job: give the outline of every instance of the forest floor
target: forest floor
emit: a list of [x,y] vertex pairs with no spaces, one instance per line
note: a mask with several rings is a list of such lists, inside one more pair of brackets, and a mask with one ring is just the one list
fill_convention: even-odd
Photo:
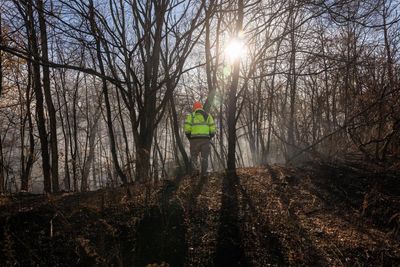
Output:
[[400,266],[400,180],[396,173],[387,171],[371,171],[356,165],[311,163],[300,167],[286,167],[275,165],[259,168],[239,169],[237,178],[220,173],[214,173],[205,178],[185,176],[155,184],[137,184],[126,187],[75,194],[70,193],[50,196],[38,195],[21,195],[0,198],[0,262],[4,266],[213,266]]

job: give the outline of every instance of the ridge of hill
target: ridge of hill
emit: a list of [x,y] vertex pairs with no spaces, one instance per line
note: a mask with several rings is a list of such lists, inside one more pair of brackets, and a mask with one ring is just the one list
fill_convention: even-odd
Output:
[[70,193],[50,196],[29,194],[4,197],[0,200],[0,261],[7,266],[52,266],[91,265],[108,266],[325,266],[400,266],[400,180],[387,172],[373,172],[356,166],[312,163],[299,167],[272,166],[240,169],[236,177],[228,176],[223,173],[213,173],[204,178],[185,176],[155,184],[135,184],[123,187],[76,194]]

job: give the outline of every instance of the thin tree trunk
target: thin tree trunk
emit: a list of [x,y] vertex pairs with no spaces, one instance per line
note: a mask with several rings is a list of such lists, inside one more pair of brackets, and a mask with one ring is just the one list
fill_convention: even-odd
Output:
[[64,147],[64,156],[65,154],[64,163],[64,186],[66,191],[70,191],[71,189],[71,183],[69,167],[69,136],[66,129],[64,129],[65,126],[63,126],[64,141],[65,142]]
[[[268,116],[268,124],[267,141],[266,154],[265,156],[263,152],[262,160],[263,164],[267,164],[269,158],[270,161],[270,155],[271,139],[272,129],[273,121],[272,123],[273,115],[273,108],[275,85],[276,72],[277,68],[278,58],[280,50],[280,48],[283,38],[280,38],[277,44],[273,68],[273,72],[270,91],[269,90],[269,95]],[[289,22],[289,18],[285,25],[285,29],[286,29]]]
[[179,133],[179,124],[177,116],[176,108],[173,97],[170,98],[171,109],[172,119],[172,123],[174,131],[175,140],[180,153],[181,153],[185,165],[185,169],[187,173],[188,172],[190,167],[190,164],[188,156],[183,145],[182,140]]
[[290,86],[290,107],[289,120],[287,136],[287,152],[286,159],[290,159],[295,153],[295,145],[294,128],[295,118],[294,120],[295,110],[296,88],[297,83],[296,72],[296,53],[295,30],[295,16],[292,9],[291,14],[291,34],[290,32],[291,49],[290,68],[291,68],[289,76]]
[[[383,1],[383,16],[382,14],[383,20],[383,30],[384,36],[385,50],[387,58],[386,60],[387,64],[388,73],[389,87],[389,91],[393,89],[394,85],[393,62],[392,54],[390,44],[388,31],[387,18],[388,14],[387,13],[388,11],[386,7],[386,1]],[[382,95],[384,95],[386,91],[383,91]]]
[[37,37],[34,22],[35,17],[33,13],[32,0],[27,2],[27,8],[28,24],[27,24],[29,40],[30,52],[35,60],[36,61],[32,62],[33,68],[33,86],[35,94],[36,100],[36,108],[37,124],[41,146],[42,164],[43,175],[44,181],[44,191],[51,194],[52,188],[51,183],[50,162],[50,158],[48,149],[48,145],[45,116],[44,114],[43,95],[41,86],[40,67],[39,63],[40,61],[39,50],[37,42]]
[[[78,82],[77,82],[74,93],[73,97],[72,124],[72,132],[69,136],[74,140],[70,139],[72,165],[73,183],[73,187],[75,192],[79,191],[78,190],[78,185],[77,168],[78,146],[78,132],[77,111],[77,102],[78,86]],[[71,129],[71,127],[68,128]]]
[[59,190],[58,160],[58,147],[57,132],[56,111],[53,104],[50,88],[50,70],[48,64],[48,46],[48,42],[46,24],[44,12],[43,0],[37,0],[37,6],[39,15],[40,35],[41,44],[42,60],[44,63],[42,67],[43,73],[43,87],[45,99],[48,111],[50,128],[50,139],[51,161],[52,192],[58,192]]
[[216,95],[217,91],[217,71],[219,63],[219,57],[220,31],[222,20],[219,16],[217,19],[216,32],[216,40],[215,45],[216,49],[215,53],[216,57],[215,62],[213,67],[212,60],[210,34],[211,36],[210,27],[210,20],[213,14],[213,10],[215,2],[216,1],[212,1],[212,2],[208,8],[206,22],[205,26],[206,40],[205,44],[206,64],[206,68],[208,91],[208,95],[206,101],[204,105],[204,110],[209,113],[214,103],[214,99]]
[[[32,85],[31,84],[31,76],[32,70],[31,65],[28,61],[28,82],[25,96],[26,100],[26,119],[28,120],[29,134],[29,148],[26,163],[24,162],[25,156],[23,150],[20,152],[22,153],[21,158],[21,190],[28,191],[29,179],[33,165],[34,161],[34,153],[35,145],[33,133],[33,125],[31,112],[30,108],[31,98],[31,93],[30,89]],[[21,143],[24,148],[24,144],[25,140],[24,134],[22,134]],[[23,124],[25,127],[25,120]],[[23,133],[25,130],[23,128]]]
[[88,130],[88,139],[89,151],[87,156],[87,158],[85,154],[84,164],[83,162],[81,185],[81,191],[85,191],[89,190],[89,186],[88,179],[89,181],[90,168],[94,159],[95,149],[95,143],[96,137],[98,130],[98,123],[100,120],[99,116],[100,112],[100,107],[101,103],[99,103],[99,104],[96,108],[93,115],[92,123],[90,123],[89,117],[87,117],[88,125],[90,128]]
[[121,123],[121,127],[123,138],[125,143],[125,147],[126,165],[126,171],[129,176],[129,181],[131,181],[133,176],[132,174],[131,161],[129,145],[128,138],[125,125],[124,118],[122,111],[121,103],[118,91],[117,92],[117,96],[116,94],[118,109],[118,111]]
[[[236,95],[239,81],[240,61],[239,57],[235,62],[233,68],[232,81],[228,98],[227,120],[228,126],[228,146],[227,167],[227,171],[235,175],[236,173],[236,162],[235,158],[236,152],[236,117],[237,99]],[[240,31],[242,30],[243,21],[244,13],[244,5],[243,0],[238,0],[238,18],[236,24],[236,35],[238,36]]]
[[[109,134],[110,144],[110,148],[112,156],[114,167],[117,174],[123,183],[126,184],[128,180],[126,176],[120,167],[118,160],[116,148],[115,138],[113,129],[111,111],[111,107],[108,92],[108,88],[106,79],[102,77],[102,92],[104,96],[106,111],[107,125]],[[93,1],[90,1],[89,6],[90,25],[91,29],[96,41],[96,50],[99,67],[101,72],[102,76],[106,76],[102,58],[101,53],[100,41],[99,38],[98,31],[95,20],[94,12]]]
[[29,191],[28,190],[29,180],[31,173],[34,161],[35,145],[33,131],[33,126],[31,113],[29,109],[28,110],[28,115],[27,113],[28,118],[29,132],[29,150],[26,163],[24,173],[24,177],[22,178],[21,176],[21,180],[25,183],[21,183],[21,190]]
[[[386,1],[383,1],[383,15],[382,13],[383,21],[383,27],[384,37],[385,49],[387,58],[386,61],[388,73],[388,77],[389,85],[387,86],[383,86],[382,92],[380,98],[383,100],[385,94],[387,90],[392,91],[395,85],[394,79],[393,68],[393,64],[392,53],[390,45],[388,29],[387,21],[388,11],[386,7]],[[385,101],[381,101],[378,107],[379,111],[378,137],[376,138],[381,139],[384,126],[384,114],[383,108],[384,102]],[[387,148],[386,141],[381,149],[379,146],[381,144],[377,142],[376,145],[376,153],[375,158],[380,160],[385,161],[386,158],[385,153],[380,155],[380,152],[385,151],[386,153]],[[393,120],[393,125],[397,124]]]
[[[61,127],[63,135],[64,141],[64,188],[66,191],[70,191],[71,187],[70,181],[69,164],[69,152],[70,130],[66,127],[70,125],[69,122],[69,115],[67,110],[68,110],[66,99],[66,95],[65,80],[64,71],[60,71],[59,76],[60,74],[59,80],[61,84],[61,86],[56,85],[56,89],[57,103],[59,107],[65,106],[66,111],[65,112],[65,117],[63,114],[63,110],[61,107],[59,110],[59,115],[61,123]],[[60,94],[59,89],[63,90],[62,94],[64,103],[61,102]],[[66,123],[64,122],[64,118],[66,119]]]
[[89,135],[89,151],[84,163],[82,172],[82,176],[81,191],[85,191],[89,190],[88,177],[89,179],[90,169],[94,156],[95,142],[97,130],[97,124],[98,118],[94,118],[96,119],[93,126],[91,127]]

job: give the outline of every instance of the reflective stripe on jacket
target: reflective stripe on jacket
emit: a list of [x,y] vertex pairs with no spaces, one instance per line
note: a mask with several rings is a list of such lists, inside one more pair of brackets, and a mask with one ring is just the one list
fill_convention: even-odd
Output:
[[186,118],[184,127],[185,133],[186,135],[190,135],[190,138],[210,138],[215,134],[216,128],[215,123],[213,118],[210,114],[204,113],[206,112],[202,109],[197,109],[192,113],[187,115]]

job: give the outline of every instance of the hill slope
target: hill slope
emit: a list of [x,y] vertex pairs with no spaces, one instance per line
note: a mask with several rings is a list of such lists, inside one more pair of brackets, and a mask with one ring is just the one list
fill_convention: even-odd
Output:
[[139,184],[121,188],[80,194],[67,194],[51,197],[28,195],[2,199],[0,210],[0,228],[1,244],[0,261],[12,265],[57,265],[144,266],[155,263],[166,266],[350,266],[358,265],[379,266],[400,266],[400,248],[399,235],[400,215],[399,180],[389,174],[373,173],[349,166],[335,166],[314,164],[301,168],[287,168],[275,165],[264,168],[251,168],[238,170],[238,177],[228,177],[223,174],[211,174],[208,178],[182,177],[156,185]]

